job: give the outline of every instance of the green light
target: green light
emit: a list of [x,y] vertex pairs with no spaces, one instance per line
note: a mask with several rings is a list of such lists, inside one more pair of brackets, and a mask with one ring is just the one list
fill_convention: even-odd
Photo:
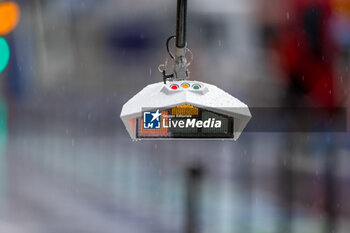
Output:
[[195,90],[199,90],[200,88],[200,86],[198,85],[194,85],[193,88]]
[[8,45],[5,39],[1,37],[0,38],[0,73],[5,69],[9,61],[10,55],[10,50]]

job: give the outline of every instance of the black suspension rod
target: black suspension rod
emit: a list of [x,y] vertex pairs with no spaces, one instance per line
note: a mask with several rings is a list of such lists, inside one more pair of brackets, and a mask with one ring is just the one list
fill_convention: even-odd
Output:
[[177,17],[176,36],[176,47],[180,48],[184,48],[186,45],[186,33],[187,13],[187,0],[178,0],[177,7]]

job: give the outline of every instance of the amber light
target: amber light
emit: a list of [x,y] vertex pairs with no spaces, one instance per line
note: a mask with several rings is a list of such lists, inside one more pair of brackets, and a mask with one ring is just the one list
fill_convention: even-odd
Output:
[[187,89],[191,86],[187,83],[183,83],[182,86],[182,88]]
[[5,3],[0,3],[0,35],[5,35],[11,32],[17,25],[19,21],[20,15],[20,10],[18,4],[14,2],[3,2]]

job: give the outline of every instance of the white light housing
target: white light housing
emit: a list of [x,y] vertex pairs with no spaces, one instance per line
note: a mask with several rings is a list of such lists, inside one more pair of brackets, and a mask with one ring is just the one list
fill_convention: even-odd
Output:
[[[243,103],[229,94],[213,85],[208,84],[196,81],[184,81],[172,81],[165,84],[161,82],[149,85],[142,90],[132,98],[122,107],[121,118],[131,138],[135,140],[138,139],[232,139],[237,140],[251,118],[251,114],[247,105]],[[207,135],[208,129],[195,131],[192,130],[190,134],[185,133],[173,134],[167,131],[167,135],[157,136],[141,137],[140,131],[145,132],[146,130],[140,128],[144,127],[142,121],[144,111],[161,111],[185,105],[193,106],[201,112],[206,111],[206,116],[215,116],[227,122],[223,124],[229,129],[223,128],[212,132]],[[226,118],[233,121],[229,124]],[[178,132],[179,128],[174,131]],[[217,136],[214,132],[218,132]]]

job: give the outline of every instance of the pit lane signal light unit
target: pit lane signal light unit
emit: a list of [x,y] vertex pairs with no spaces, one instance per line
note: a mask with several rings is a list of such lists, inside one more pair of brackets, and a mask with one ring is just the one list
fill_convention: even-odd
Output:
[[[135,140],[142,139],[228,139],[237,140],[251,118],[251,114],[247,105],[224,91],[213,85],[197,81],[188,81],[190,74],[188,68],[193,59],[193,53],[187,48],[186,37],[186,22],[187,0],[178,0],[177,13],[177,21],[176,36],[172,36],[167,40],[166,45],[169,55],[173,60],[173,72],[167,75],[168,67],[167,61],[158,68],[163,75],[163,82],[152,84],[147,86],[133,97],[122,107],[121,118],[131,138]],[[169,44],[172,39],[176,39],[176,45],[174,55],[169,48]],[[190,61],[186,60],[189,53]]]

